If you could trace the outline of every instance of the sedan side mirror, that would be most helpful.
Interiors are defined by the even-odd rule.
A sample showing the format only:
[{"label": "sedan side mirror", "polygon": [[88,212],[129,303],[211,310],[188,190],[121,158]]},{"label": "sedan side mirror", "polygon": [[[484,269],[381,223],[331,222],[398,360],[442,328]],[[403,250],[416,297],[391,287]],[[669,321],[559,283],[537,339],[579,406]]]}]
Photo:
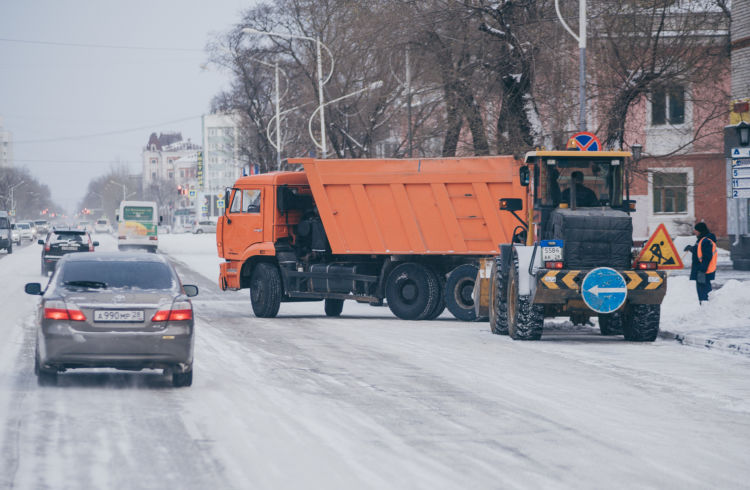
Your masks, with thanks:
[{"label": "sedan side mirror", "polygon": [[41,295],[42,293],[41,283],[27,283],[25,286],[25,290],[26,294],[35,295]]},{"label": "sedan side mirror", "polygon": [[40,239],[36,242],[40,245],[45,245],[45,241],[42,239]]},{"label": "sedan side mirror", "polygon": [[183,285],[183,288],[185,292],[186,296],[191,297],[197,296],[199,291],[197,286],[193,285]]}]

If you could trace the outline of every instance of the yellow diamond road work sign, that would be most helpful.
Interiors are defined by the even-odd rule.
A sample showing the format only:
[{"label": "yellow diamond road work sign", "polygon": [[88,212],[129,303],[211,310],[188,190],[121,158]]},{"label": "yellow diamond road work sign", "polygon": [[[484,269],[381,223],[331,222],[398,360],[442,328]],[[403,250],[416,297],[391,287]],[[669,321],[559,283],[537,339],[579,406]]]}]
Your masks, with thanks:
[{"label": "yellow diamond road work sign", "polygon": [[684,266],[680,256],[678,253],[674,244],[666,230],[664,224],[660,224],[648,241],[646,245],[641,252],[638,261],[645,262],[656,262],[658,269],[682,269]]}]

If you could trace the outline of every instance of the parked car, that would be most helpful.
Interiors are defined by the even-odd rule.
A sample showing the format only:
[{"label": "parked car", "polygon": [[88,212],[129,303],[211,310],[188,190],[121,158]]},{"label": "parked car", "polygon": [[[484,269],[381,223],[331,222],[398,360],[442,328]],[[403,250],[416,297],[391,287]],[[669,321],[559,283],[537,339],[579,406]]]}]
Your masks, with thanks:
[{"label": "parked car", "polygon": [[208,220],[196,221],[192,229],[193,234],[210,233],[216,233],[217,225],[216,221]]},{"label": "parked car", "polygon": [[37,236],[43,236],[47,234],[49,230],[49,222],[46,220],[35,220],[33,223],[36,228],[37,232]]},{"label": "parked car", "polygon": [[192,303],[189,298],[198,294],[197,286],[182,284],[172,265],[162,255],[135,253],[97,253],[95,258],[92,254],[69,254],[59,261],[57,270],[43,291],[40,283],[27,283],[25,293],[42,296],[38,314],[34,371],[40,385],[56,385],[58,373],[67,369],[101,367],[127,370],[160,369],[172,376],[172,385],[176,387],[192,385],[193,369],[194,323]]},{"label": "parked car", "polygon": [[41,255],[41,273],[46,276],[48,272],[53,272],[58,262],[64,255],[76,252],[93,252],[95,248],[99,245],[99,241],[92,241],[91,237],[88,232],[80,230],[52,230],[47,236],[45,240],[39,239],[38,243],[44,246]]},{"label": "parked car", "polygon": [[112,229],[109,220],[105,218],[101,218],[96,221],[94,225],[94,233],[111,233]]},{"label": "parked car", "polygon": [[5,249],[9,255],[12,253],[13,242],[12,231],[12,227],[8,213],[4,211],[0,211],[0,249]]},{"label": "parked car", "polygon": [[35,238],[34,230],[31,227],[28,222],[16,222],[16,228],[19,233],[19,243],[24,240],[33,241]]},{"label": "parked car", "polygon": [[12,223],[11,226],[11,230],[12,242],[17,245],[20,245],[20,235],[19,231],[16,227],[16,223]]}]

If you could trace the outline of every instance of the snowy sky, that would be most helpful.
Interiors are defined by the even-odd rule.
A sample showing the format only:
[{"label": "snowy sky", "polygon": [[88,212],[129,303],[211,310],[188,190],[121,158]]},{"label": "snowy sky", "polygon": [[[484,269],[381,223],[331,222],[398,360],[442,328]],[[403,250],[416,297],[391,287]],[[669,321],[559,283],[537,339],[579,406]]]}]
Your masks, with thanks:
[{"label": "snowy sky", "polygon": [[54,200],[72,210],[83,197],[91,178],[107,173],[116,161],[127,162],[133,172],[140,172],[140,153],[151,132],[180,131],[185,139],[200,140],[200,114],[207,112],[212,96],[228,85],[228,76],[215,68],[201,69],[207,57],[204,48],[212,33],[224,32],[241,19],[240,12],[253,4],[252,0],[139,0],[117,1],[84,0],[5,0],[0,11],[0,114],[5,129],[13,132],[15,167],[26,167],[42,182],[50,186]]}]

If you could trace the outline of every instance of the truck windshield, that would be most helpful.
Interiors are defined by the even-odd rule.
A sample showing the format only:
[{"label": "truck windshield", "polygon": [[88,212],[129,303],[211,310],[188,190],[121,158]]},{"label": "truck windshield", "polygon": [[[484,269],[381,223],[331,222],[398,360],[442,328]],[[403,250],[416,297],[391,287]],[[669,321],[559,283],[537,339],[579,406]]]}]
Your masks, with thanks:
[{"label": "truck windshield", "polygon": [[541,182],[541,198],[542,204],[550,206],[571,206],[574,199],[576,207],[583,207],[606,206],[618,207],[622,205],[621,160],[610,160],[572,159],[559,158],[545,160],[541,166],[540,178]]}]

